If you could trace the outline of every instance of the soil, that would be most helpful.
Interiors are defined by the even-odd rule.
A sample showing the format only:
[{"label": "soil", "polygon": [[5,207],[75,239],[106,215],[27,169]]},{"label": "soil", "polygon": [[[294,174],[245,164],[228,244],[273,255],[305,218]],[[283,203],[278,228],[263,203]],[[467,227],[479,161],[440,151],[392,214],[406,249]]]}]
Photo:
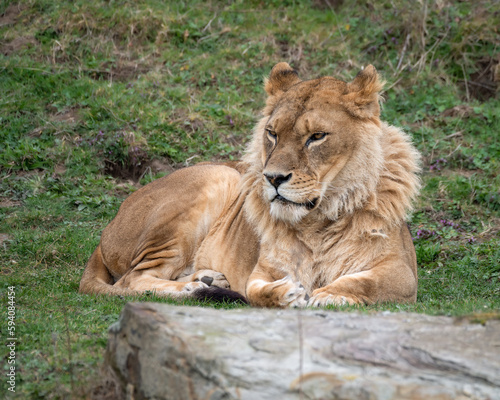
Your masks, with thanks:
[{"label": "soil", "polygon": [[[0,44],[0,53],[6,56],[14,55],[24,49],[28,47],[33,46],[33,47],[38,45],[38,41],[32,36],[22,36],[14,39],[10,42],[5,44]],[[0,25],[1,27],[1,22]]]},{"label": "soil", "polygon": [[65,110],[59,113],[55,114],[50,117],[51,122],[59,122],[76,123],[82,120],[78,109],[68,109],[70,110]]},{"label": "soil", "polygon": [[141,74],[143,74],[149,71],[149,67],[144,66],[133,62],[119,61],[116,66],[110,63],[106,63],[101,66],[99,70],[93,70],[89,71],[90,77],[95,80],[112,80],[121,82],[125,82],[133,80],[137,78]]},{"label": "soil", "polygon": [[2,233],[0,233],[0,245],[1,247],[4,243],[5,242],[9,240],[10,238],[10,236],[6,234]]},{"label": "soil", "polygon": [[23,5],[13,3],[9,5],[5,11],[0,17],[0,26],[9,25],[13,25],[25,7],[21,6]]},{"label": "soil", "polygon": [[472,115],[474,114],[473,106],[472,108],[471,106],[464,104],[460,104],[462,105],[453,106],[455,107],[446,110],[441,113],[441,116],[446,117],[452,117],[467,118]]},{"label": "soil", "polygon": [[16,201],[9,199],[0,199],[0,208],[4,208],[17,207],[21,205],[21,203],[20,201]]},{"label": "soil", "polygon": [[496,96],[500,82],[500,53],[494,57],[489,57],[489,56],[481,58],[476,64],[477,72],[470,75],[470,80],[466,83],[471,97],[483,102],[484,102]]},{"label": "soil", "polygon": [[333,9],[336,11],[343,5],[344,1],[345,0],[313,0],[312,3],[312,8],[318,9],[321,10],[329,10]]},{"label": "soil", "polygon": [[105,164],[104,173],[108,174],[116,178],[127,181],[131,181],[135,184],[145,175],[150,171],[153,174],[164,172],[170,173],[182,167],[182,165],[177,165],[166,158],[161,160],[157,159],[151,160],[142,160],[140,165],[134,164],[130,161],[122,164],[112,162],[108,160],[105,160]]}]

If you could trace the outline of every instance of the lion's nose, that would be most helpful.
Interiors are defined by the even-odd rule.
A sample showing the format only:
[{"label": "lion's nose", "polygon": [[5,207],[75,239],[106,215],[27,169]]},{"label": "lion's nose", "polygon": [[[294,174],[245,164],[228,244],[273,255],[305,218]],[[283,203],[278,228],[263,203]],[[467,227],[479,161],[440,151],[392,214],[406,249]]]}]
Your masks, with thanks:
[{"label": "lion's nose", "polygon": [[292,176],[292,172],[286,176],[282,175],[270,174],[264,174],[264,175],[271,185],[272,185],[277,189],[281,184],[290,180]]}]

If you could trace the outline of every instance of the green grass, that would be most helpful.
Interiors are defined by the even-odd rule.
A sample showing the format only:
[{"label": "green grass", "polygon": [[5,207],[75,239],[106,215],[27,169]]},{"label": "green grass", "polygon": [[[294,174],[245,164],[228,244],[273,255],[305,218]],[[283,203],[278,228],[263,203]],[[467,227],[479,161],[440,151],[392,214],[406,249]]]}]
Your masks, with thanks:
[{"label": "green grass", "polygon": [[[383,119],[408,131],[423,155],[423,189],[410,222],[419,264],[419,291],[417,304],[342,308],[364,312],[403,311],[464,317],[480,322],[500,314],[500,102],[498,91],[500,16],[498,4],[489,1],[467,2],[460,1],[412,3],[401,0],[369,2],[339,1],[318,1],[158,1],[67,1],[29,0],[18,3],[0,1],[0,291],[5,299],[8,286],[16,286],[16,325],[20,340],[17,354],[17,398],[76,398],[88,396],[98,379],[109,325],[116,321],[124,304],[131,299],[84,296],[76,292],[86,262],[99,240],[100,232],[114,216],[122,200],[138,187],[175,169],[202,161],[239,159],[265,99],[261,83],[275,63],[287,60],[305,79],[327,74],[350,80],[364,64],[373,63],[387,81]],[[150,295],[139,298],[145,301],[166,301]],[[2,323],[0,330],[5,336],[7,325]]]}]

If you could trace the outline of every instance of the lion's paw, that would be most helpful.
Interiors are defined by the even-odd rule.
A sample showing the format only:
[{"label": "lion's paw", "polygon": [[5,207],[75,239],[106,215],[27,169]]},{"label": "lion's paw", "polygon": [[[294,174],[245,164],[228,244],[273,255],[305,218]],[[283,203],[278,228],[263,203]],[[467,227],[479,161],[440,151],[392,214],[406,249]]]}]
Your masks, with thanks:
[{"label": "lion's paw", "polygon": [[307,303],[308,296],[304,287],[298,282],[294,282],[290,275],[276,282],[277,283],[279,282],[283,287],[284,292],[281,298],[281,305],[287,307],[297,308],[301,308],[306,307]]},{"label": "lion's paw", "polygon": [[307,307],[323,307],[331,305],[336,306],[342,306],[348,304],[357,304],[356,300],[350,297],[341,295],[334,295],[327,292],[321,292],[312,296],[307,303]]},{"label": "lion's paw", "polygon": [[230,288],[229,283],[226,278],[222,273],[212,270],[199,270],[195,275],[195,282],[201,281],[202,282],[209,286],[213,286],[226,289]]}]

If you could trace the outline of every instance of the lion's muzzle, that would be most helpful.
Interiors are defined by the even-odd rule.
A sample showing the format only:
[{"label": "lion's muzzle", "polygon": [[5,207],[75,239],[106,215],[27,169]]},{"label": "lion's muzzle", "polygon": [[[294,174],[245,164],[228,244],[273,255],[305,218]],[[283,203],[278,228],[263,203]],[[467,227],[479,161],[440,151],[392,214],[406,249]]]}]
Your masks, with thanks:
[{"label": "lion's muzzle", "polygon": [[264,174],[265,177],[268,182],[277,189],[281,184],[286,182],[290,180],[292,176],[292,174],[291,173],[286,176],[282,175],[275,174],[277,175],[271,174]]},{"label": "lion's muzzle", "polygon": [[315,189],[314,181],[310,178],[306,180],[302,175],[291,172],[287,174],[271,173],[263,173],[264,177],[263,181],[264,189],[264,195],[270,204],[270,211],[272,216],[277,219],[292,222],[297,222],[305,216],[319,204],[319,191]]},{"label": "lion's muzzle", "polygon": [[290,204],[298,206],[304,207],[309,210],[312,210],[316,205],[318,201],[318,197],[311,200],[309,200],[303,203],[298,203],[290,200],[286,198],[279,194],[277,194],[275,198],[271,201],[273,202],[278,201],[286,204]]}]

